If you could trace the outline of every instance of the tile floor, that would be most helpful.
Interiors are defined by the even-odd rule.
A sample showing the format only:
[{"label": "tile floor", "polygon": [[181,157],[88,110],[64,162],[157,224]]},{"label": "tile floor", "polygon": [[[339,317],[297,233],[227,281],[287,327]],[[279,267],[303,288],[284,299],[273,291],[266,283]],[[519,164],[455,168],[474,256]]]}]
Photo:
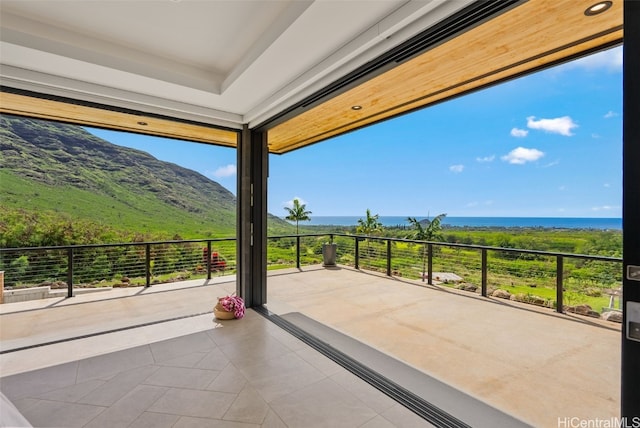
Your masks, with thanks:
[{"label": "tile floor", "polygon": [[[197,402],[200,391],[234,395],[233,402],[210,400],[225,408],[224,415],[205,413],[207,417],[195,420],[205,426],[213,420],[217,426],[242,426],[242,417],[267,412],[262,420],[251,419],[249,426],[270,426],[276,421],[284,426],[429,426],[422,420],[253,311],[245,320],[214,324],[211,310],[215,297],[235,291],[234,277],[222,277],[207,281],[188,281],[142,289],[123,289],[77,296],[71,299],[53,299],[0,305],[0,347],[3,351],[38,345],[48,345],[0,354],[0,388],[35,425],[65,426],[67,411],[100,411],[90,418],[71,418],[78,424],[98,423],[114,413],[131,423],[158,426],[170,422],[181,427],[194,414],[168,405],[181,400],[186,404]],[[359,342],[378,352],[350,348],[351,356],[433,404],[476,427],[496,425],[480,424],[465,400],[452,399],[423,378],[394,369],[386,373],[386,364],[376,366],[378,353],[388,355],[497,410],[534,426],[556,426],[559,416],[605,419],[617,415],[619,408],[620,356],[620,325],[508,302],[346,268],[307,267],[303,270],[273,271],[268,275],[269,310],[293,321],[300,317],[323,324],[317,335],[327,328]],[[118,383],[106,385],[117,376],[135,383],[110,403],[83,403],[83,399],[102,387],[117,389]],[[130,393],[123,403],[135,401],[136,409],[109,410]],[[334,334],[323,339],[340,350],[346,345]],[[362,407],[348,411],[343,422],[343,401],[347,410],[357,403],[373,412],[371,419]],[[102,334],[69,341],[58,341],[94,333]],[[238,411],[247,401],[259,407]],[[228,390],[235,379],[239,390]],[[127,369],[138,368],[139,378]],[[198,336],[197,347],[189,339]],[[119,426],[109,421],[103,426]]]},{"label": "tile floor", "polygon": [[[243,320],[214,322],[209,329],[164,340],[2,378],[0,384],[2,391],[34,427],[231,427],[430,427],[427,422],[254,312],[249,310]],[[74,343],[68,341],[65,345],[72,352]],[[201,315],[202,319],[212,319],[212,315]],[[182,323],[199,321],[187,318]],[[39,350],[46,354],[47,346]],[[132,334],[133,330],[118,334]]]}]

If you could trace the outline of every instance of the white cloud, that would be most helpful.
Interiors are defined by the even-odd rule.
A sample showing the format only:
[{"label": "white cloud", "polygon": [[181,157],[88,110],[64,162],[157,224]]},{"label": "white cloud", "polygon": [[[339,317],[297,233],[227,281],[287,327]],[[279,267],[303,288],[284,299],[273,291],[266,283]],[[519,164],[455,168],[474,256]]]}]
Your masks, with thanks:
[{"label": "white cloud", "polygon": [[483,163],[484,162],[491,162],[495,159],[495,155],[490,155],[492,156],[478,157],[477,156],[476,161],[479,162]]},{"label": "white cloud", "polygon": [[551,119],[545,119],[535,120],[534,116],[527,117],[527,127],[533,129],[542,130],[551,133],[555,133],[566,136],[570,136],[573,135],[571,130],[579,126],[568,116]]},{"label": "white cloud", "polygon": [[235,175],[237,171],[236,165],[230,164],[225,166],[217,168],[212,174],[214,177],[219,178],[223,178],[230,177]]},{"label": "white cloud", "polygon": [[522,138],[527,136],[529,131],[522,129],[516,128],[512,128],[511,132],[510,130],[510,135],[514,137]]},{"label": "white cloud", "polygon": [[451,165],[449,168],[449,170],[455,173],[461,173],[464,169],[464,165],[460,164],[456,165]]},{"label": "white cloud", "polygon": [[301,197],[295,196],[290,200],[283,203],[283,207],[284,206],[291,208],[293,207],[293,200],[298,199],[300,205],[306,205],[307,202],[303,199]]},{"label": "white cloud", "polygon": [[581,69],[590,72],[599,71],[603,70],[610,73],[618,73],[622,72],[623,60],[623,47],[622,46],[601,52],[576,60],[560,65],[554,69],[556,74],[576,69]]},{"label": "white cloud", "polygon": [[544,153],[536,149],[531,149],[519,147],[510,152],[506,155],[501,157],[502,160],[508,162],[512,164],[524,164],[527,162],[532,162],[537,160],[544,156]]},{"label": "white cloud", "polygon": [[558,160],[551,162],[543,166],[543,168],[547,168],[555,166],[559,164],[561,162]]},{"label": "white cloud", "polygon": [[473,208],[471,207],[476,207],[480,204],[478,202],[474,201],[475,202],[470,202],[466,204],[466,207]]},{"label": "white cloud", "polygon": [[616,48],[594,54],[577,60],[572,62],[570,68],[583,68],[590,71],[601,69],[605,69],[609,71],[621,71],[623,63],[623,48],[621,47]]},{"label": "white cloud", "polygon": [[612,111],[608,111],[603,117],[606,119],[607,119],[619,116],[618,115],[618,113]]},{"label": "white cloud", "polygon": [[592,207],[592,210],[595,211],[607,211],[616,210],[620,208],[620,207],[615,206],[603,205],[602,206]]}]

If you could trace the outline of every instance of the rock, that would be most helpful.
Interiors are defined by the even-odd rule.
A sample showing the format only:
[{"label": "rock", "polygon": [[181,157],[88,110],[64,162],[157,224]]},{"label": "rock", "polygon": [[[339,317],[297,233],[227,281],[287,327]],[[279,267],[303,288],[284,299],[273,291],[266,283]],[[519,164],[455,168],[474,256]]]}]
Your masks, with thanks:
[{"label": "rock", "polygon": [[592,309],[589,305],[585,304],[574,306],[565,306],[564,309],[565,311],[595,318],[600,318],[600,314]]},{"label": "rock", "polygon": [[602,314],[602,318],[605,320],[612,322],[622,323],[623,315],[622,317],[622,312],[618,311],[607,311]]},{"label": "rock", "polygon": [[575,313],[583,315],[588,315],[592,310],[593,309],[589,306],[591,305],[584,304],[582,305],[578,305],[574,307],[575,311]]},{"label": "rock", "polygon": [[587,316],[595,318],[600,318],[600,313],[597,312],[592,310],[593,311],[590,311],[587,315]]},{"label": "rock", "polygon": [[543,306],[546,304],[546,300],[545,299],[538,296],[531,296],[530,299],[530,303],[536,305]]},{"label": "rock", "polygon": [[532,295],[528,294],[520,293],[511,296],[511,300],[520,302],[530,304],[541,306],[545,306],[547,303],[545,299],[539,296]]},{"label": "rock", "polygon": [[458,285],[457,288],[462,290],[472,292],[476,292],[478,288],[479,287],[475,285],[470,283],[462,283]]},{"label": "rock", "polygon": [[496,289],[491,295],[492,297],[496,297],[506,299],[510,299],[511,297],[511,293],[508,292],[508,291],[500,289]]},{"label": "rock", "polygon": [[130,278],[129,278],[125,276],[125,278],[124,276],[121,280],[122,283],[128,283],[130,282]]}]

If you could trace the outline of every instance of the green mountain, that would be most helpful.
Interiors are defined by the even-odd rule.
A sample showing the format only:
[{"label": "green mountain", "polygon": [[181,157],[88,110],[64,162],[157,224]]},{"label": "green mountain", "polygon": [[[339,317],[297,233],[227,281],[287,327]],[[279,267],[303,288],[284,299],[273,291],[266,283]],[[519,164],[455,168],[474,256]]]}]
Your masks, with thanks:
[{"label": "green mountain", "polygon": [[[141,234],[153,233],[186,238],[203,238],[215,236],[231,236],[235,234],[236,197],[219,184],[198,173],[171,163],[158,160],[146,152],[114,145],[87,132],[80,126],[2,115],[0,119],[0,189],[2,210],[19,209],[29,213],[58,213],[64,216]],[[268,222],[276,228],[288,228],[288,224],[272,216]]]}]

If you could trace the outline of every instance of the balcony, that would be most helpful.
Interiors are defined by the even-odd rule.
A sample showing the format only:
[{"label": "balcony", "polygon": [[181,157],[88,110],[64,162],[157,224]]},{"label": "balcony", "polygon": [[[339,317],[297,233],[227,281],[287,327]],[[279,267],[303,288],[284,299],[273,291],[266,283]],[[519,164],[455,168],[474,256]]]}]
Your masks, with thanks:
[{"label": "balcony", "polygon": [[289,426],[495,426],[537,425],[556,426],[560,417],[609,418],[619,413],[620,327],[614,323],[519,302],[485,296],[423,281],[340,264],[334,267],[303,263],[302,267],[276,270],[268,274],[268,314],[250,310],[244,320],[215,322],[211,310],[216,297],[235,291],[235,276],[229,275],[159,285],[122,288],[108,291],[2,305],[2,391],[34,425],[75,423],[79,426],[139,426],[149,422],[155,426],[208,426],[223,421],[268,426],[279,423]]}]

